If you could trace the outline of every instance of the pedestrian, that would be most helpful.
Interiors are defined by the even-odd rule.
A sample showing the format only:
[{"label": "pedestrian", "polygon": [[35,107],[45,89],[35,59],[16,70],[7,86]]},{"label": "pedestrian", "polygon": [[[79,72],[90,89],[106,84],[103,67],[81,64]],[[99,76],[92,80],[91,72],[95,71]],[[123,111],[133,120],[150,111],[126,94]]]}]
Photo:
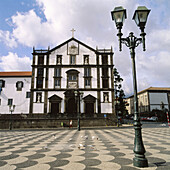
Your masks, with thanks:
[{"label": "pedestrian", "polygon": [[70,120],[70,124],[69,127],[72,128],[72,120]]},{"label": "pedestrian", "polygon": [[63,129],[63,122],[61,122],[61,126]]}]

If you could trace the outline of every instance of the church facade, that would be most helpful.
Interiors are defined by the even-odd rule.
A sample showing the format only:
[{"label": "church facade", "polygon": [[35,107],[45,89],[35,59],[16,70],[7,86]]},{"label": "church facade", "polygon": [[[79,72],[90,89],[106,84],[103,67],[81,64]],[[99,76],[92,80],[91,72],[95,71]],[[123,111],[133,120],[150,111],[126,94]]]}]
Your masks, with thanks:
[{"label": "church facade", "polygon": [[[22,82],[21,85],[25,88],[24,92],[29,92],[30,98],[29,102],[25,102],[26,107],[22,106],[28,110],[23,113],[36,114],[43,114],[48,115],[51,117],[73,117],[77,116],[78,111],[82,117],[95,117],[103,115],[110,114],[115,115],[114,106],[114,96],[113,57],[113,53],[112,49],[94,49],[78,40],[72,37],[68,40],[52,49],[48,48],[49,49],[43,50],[33,49],[32,72],[32,76],[27,78],[27,82],[30,82],[28,86],[23,86]],[[3,82],[4,80],[1,76],[0,78]],[[13,103],[14,104],[17,99],[15,99]]]}]

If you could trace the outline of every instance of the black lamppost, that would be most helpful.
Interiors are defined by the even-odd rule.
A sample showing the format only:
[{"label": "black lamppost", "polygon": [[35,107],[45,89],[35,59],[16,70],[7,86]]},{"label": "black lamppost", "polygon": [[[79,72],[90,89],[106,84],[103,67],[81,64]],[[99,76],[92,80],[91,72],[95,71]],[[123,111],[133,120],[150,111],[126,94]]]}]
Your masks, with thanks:
[{"label": "black lamppost", "polygon": [[13,123],[12,120],[12,111],[13,113],[15,109],[15,105],[9,105],[9,111],[11,112],[10,121],[9,129],[12,130]]},{"label": "black lamppost", "polygon": [[83,96],[83,92],[78,92],[80,91],[76,90],[74,92],[76,99],[77,102],[78,100],[78,107],[77,111],[78,109],[77,114],[77,130],[80,131],[80,101],[81,101]]},{"label": "black lamppost", "polygon": [[126,18],[126,9],[125,9],[122,7],[117,7],[111,12],[112,18],[112,20],[115,20],[115,23],[118,30],[118,34],[117,35],[119,38],[119,49],[121,52],[122,48],[122,43],[124,43],[130,49],[130,53],[132,61],[133,82],[134,90],[134,127],[135,131],[134,148],[135,157],[133,159],[133,165],[137,167],[148,167],[148,162],[144,154],[145,154],[145,150],[142,139],[141,125],[140,120],[140,116],[138,112],[138,108],[137,89],[136,75],[135,60],[135,49],[141,42],[143,45],[143,51],[145,51],[145,37],[146,33],[144,32],[145,26],[149,12],[151,12],[145,6],[142,6],[138,7],[134,14],[133,19],[140,28],[141,32],[140,36],[142,37],[140,38],[135,37],[133,33],[131,32],[128,37],[124,38],[122,38],[122,34],[123,35],[121,31],[123,24],[123,23]]}]

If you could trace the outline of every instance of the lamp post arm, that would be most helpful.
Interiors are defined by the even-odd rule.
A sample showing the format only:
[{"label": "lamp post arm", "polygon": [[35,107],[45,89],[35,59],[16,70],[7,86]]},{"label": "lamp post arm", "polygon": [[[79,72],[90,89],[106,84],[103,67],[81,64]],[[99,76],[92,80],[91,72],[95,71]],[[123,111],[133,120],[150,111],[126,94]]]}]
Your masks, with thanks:
[{"label": "lamp post arm", "polygon": [[119,38],[119,48],[121,52],[122,50],[122,44],[124,44],[131,49],[132,48],[136,49],[134,48],[136,47],[140,44],[143,43],[143,51],[145,51],[145,35],[147,35],[143,32],[140,34],[142,38],[138,38],[134,36],[133,32],[131,32],[128,37],[124,38],[122,38],[122,35],[124,34],[120,33],[117,34]]}]

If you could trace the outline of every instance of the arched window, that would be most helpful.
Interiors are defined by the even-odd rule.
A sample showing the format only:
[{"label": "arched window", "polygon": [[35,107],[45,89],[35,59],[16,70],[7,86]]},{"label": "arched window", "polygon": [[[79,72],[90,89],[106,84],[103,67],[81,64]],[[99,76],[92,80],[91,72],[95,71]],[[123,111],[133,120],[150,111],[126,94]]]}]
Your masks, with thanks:
[{"label": "arched window", "polygon": [[22,91],[23,86],[23,82],[22,81],[18,81],[16,84],[17,91]]},{"label": "arched window", "polygon": [[79,72],[77,70],[71,69],[73,70],[70,70],[66,72],[67,74],[67,88],[78,88],[78,76]]}]

